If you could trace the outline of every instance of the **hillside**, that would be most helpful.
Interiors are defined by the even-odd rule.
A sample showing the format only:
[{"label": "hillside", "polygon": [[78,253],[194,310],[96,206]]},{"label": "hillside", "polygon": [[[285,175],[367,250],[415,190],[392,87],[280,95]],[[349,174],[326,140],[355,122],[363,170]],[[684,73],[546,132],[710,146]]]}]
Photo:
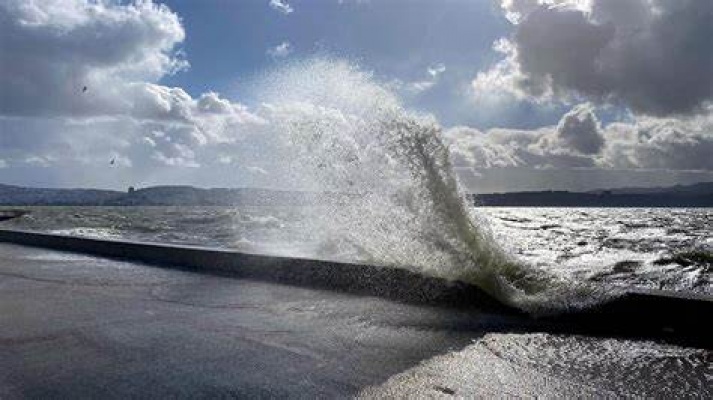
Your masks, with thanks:
[{"label": "hillside", "polygon": [[31,188],[7,185],[0,184],[0,205],[98,205],[103,204],[112,200],[124,194],[122,192],[105,190],[85,189],[62,189],[40,188]]},{"label": "hillside", "polygon": [[0,185],[0,205],[11,206],[220,206],[243,205],[293,205],[304,204],[316,196],[304,193],[261,189],[244,188],[240,189],[202,189],[189,186],[158,186],[124,192],[104,190],[84,189],[65,189],[33,188],[5,185]]},{"label": "hillside", "polygon": [[713,207],[713,182],[706,182],[689,185],[681,185],[665,188],[630,188],[606,190],[598,190],[587,192],[543,191],[502,193],[471,195],[470,199],[477,205],[486,206],[531,206],[554,207]]},{"label": "hillside", "polygon": [[[123,192],[109,190],[30,188],[0,184],[0,205],[11,206],[44,206],[55,205],[78,206],[217,206],[262,205],[305,205],[330,196],[312,193],[250,188],[227,189],[223,188],[204,189],[187,186],[158,186]],[[542,206],[565,207],[713,207],[713,182],[665,188],[634,188],[590,191],[591,192],[539,191],[469,195],[469,199],[476,205],[485,206]]]}]

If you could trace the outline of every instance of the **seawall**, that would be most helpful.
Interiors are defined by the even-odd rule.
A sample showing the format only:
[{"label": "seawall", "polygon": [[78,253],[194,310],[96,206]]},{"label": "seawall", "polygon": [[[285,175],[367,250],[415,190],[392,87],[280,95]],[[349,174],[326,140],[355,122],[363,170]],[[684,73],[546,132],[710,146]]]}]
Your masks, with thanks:
[{"label": "seawall", "polygon": [[4,242],[134,261],[170,268],[178,268],[201,272],[372,296],[408,303],[469,309],[514,316],[520,322],[514,326],[509,325],[506,329],[517,331],[541,331],[655,339],[707,348],[713,348],[713,330],[707,320],[713,312],[713,300],[711,296],[633,289],[613,300],[585,310],[540,318],[529,318],[520,311],[501,304],[475,286],[421,275],[402,269],[347,263],[244,253],[221,249],[130,241],[86,238],[26,231],[0,229],[0,242]]},{"label": "seawall", "polygon": [[141,262],[166,267],[186,269],[205,273],[222,274],[238,277],[366,295],[371,295],[410,303],[440,305],[456,307],[478,304],[501,312],[518,313],[515,309],[504,306],[474,286],[421,275],[401,269],[319,260],[252,254],[220,249],[191,246],[151,243],[123,240],[99,239],[26,231],[0,229],[0,241],[31,246]]}]

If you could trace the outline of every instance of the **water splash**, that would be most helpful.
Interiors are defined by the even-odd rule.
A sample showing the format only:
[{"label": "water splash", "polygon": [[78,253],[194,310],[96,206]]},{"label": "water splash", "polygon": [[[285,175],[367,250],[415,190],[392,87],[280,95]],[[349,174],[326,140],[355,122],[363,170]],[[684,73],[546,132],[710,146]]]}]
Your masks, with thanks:
[{"label": "water splash", "polygon": [[442,142],[442,132],[435,119],[406,110],[392,91],[376,82],[373,76],[346,62],[322,58],[293,64],[268,76],[259,96],[266,100],[261,112],[270,130],[262,133],[270,141],[273,170],[279,170],[287,186],[330,194],[322,206],[313,208],[310,229],[321,234],[325,251],[333,253],[335,248],[352,252],[356,259],[390,267],[406,268],[422,274],[475,284],[502,301],[532,311],[540,312],[581,306],[601,301],[601,294],[596,294],[592,288],[567,282],[516,261],[493,240],[484,222],[467,205],[450,161],[448,148]]}]

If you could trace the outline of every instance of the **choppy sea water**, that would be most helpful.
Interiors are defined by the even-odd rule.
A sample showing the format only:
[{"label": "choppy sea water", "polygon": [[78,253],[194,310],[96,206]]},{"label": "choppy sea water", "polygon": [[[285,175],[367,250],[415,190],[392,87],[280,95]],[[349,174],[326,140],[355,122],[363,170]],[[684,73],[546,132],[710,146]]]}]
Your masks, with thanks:
[{"label": "choppy sea water", "polygon": [[665,290],[688,291],[711,294],[713,290],[713,209],[701,208],[694,209],[676,208],[488,208],[481,211],[488,216],[494,237],[520,260],[578,281],[600,282],[613,285],[645,287]]},{"label": "choppy sea water", "polygon": [[[484,221],[483,227],[490,230],[493,239],[517,260],[536,269],[547,271],[571,280],[627,287],[639,287],[713,294],[713,209],[549,208],[530,208],[486,207],[471,209],[477,218]],[[2,223],[2,227],[23,229],[90,237],[122,239],[228,248],[247,252],[359,262],[373,262],[357,243],[329,236],[329,232],[315,230],[310,219],[316,210],[301,207],[36,207],[24,217]]]}]

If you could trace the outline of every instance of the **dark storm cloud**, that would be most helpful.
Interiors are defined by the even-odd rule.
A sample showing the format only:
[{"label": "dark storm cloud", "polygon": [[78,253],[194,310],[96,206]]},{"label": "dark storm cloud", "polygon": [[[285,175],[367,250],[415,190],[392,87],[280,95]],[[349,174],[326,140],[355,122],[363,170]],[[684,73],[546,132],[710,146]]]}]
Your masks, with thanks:
[{"label": "dark storm cloud", "polygon": [[639,113],[660,116],[697,113],[703,110],[713,99],[713,0],[596,0],[586,1],[564,0],[516,1],[506,0],[503,6],[511,20],[517,22],[515,34],[511,37],[512,55],[508,68],[499,67],[501,74],[510,74],[512,89],[534,96],[552,95],[562,97],[573,95],[583,96],[596,101],[620,103]]}]

